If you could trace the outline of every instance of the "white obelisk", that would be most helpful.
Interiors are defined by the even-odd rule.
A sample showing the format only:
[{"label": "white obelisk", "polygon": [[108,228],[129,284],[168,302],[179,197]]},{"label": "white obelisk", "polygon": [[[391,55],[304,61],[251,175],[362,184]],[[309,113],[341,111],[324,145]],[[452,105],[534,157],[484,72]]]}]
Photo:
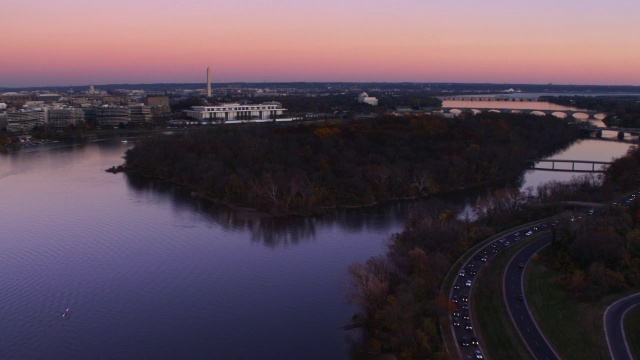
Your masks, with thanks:
[{"label": "white obelisk", "polygon": [[211,97],[211,84],[210,71],[210,67],[207,67],[207,97]]}]

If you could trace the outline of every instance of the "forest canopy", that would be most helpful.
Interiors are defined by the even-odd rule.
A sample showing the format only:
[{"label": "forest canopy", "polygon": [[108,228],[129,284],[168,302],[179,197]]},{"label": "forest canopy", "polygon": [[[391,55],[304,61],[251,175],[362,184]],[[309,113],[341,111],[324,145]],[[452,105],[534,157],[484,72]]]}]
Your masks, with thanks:
[{"label": "forest canopy", "polygon": [[164,179],[187,186],[205,196],[238,206],[249,207],[277,214],[306,214],[341,206],[362,206],[395,199],[412,198],[474,186],[518,175],[525,167],[525,160],[550,154],[577,138],[577,131],[559,118],[519,114],[482,113],[477,115],[467,114],[454,118],[424,115],[398,117],[386,115],[370,120],[355,120],[348,122],[322,122],[318,123],[222,125],[165,135],[157,135],[144,139],[125,154],[125,170],[145,176]]}]

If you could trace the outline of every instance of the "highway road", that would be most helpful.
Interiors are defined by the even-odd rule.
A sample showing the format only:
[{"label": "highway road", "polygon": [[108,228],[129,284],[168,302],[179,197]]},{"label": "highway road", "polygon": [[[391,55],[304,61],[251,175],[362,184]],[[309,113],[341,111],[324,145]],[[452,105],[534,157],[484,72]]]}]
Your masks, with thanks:
[{"label": "highway road", "polygon": [[640,304],[640,293],[636,293],[636,294],[626,297],[615,302],[607,308],[603,317],[608,347],[613,360],[632,360],[633,358],[626,340],[623,323],[623,319],[627,311],[635,306]]},{"label": "highway road", "polygon": [[472,287],[477,273],[492,257],[498,254],[509,246],[527,237],[547,228],[547,225],[533,225],[506,235],[487,244],[475,252],[471,258],[458,270],[458,275],[452,288],[450,294],[450,299],[455,310],[451,313],[451,323],[452,331],[455,337],[460,354],[463,359],[475,358],[481,360],[484,356],[482,350],[482,344],[474,343],[475,335],[472,312],[470,296]]},{"label": "highway road", "polygon": [[541,249],[551,243],[551,235],[549,234],[535,240],[516,253],[508,264],[503,279],[505,300],[508,310],[517,329],[525,343],[534,357],[540,360],[552,360],[559,359],[558,355],[543,335],[534,320],[528,308],[524,294],[523,279],[524,267],[529,260]]},{"label": "highway road", "polygon": [[[512,244],[538,232],[543,231],[551,226],[552,222],[542,223],[524,227],[486,245],[478,251],[458,270],[459,274],[449,295],[455,309],[452,313],[450,326],[457,342],[459,353],[464,359],[475,358],[484,358],[481,351],[482,344],[473,343],[471,339],[475,338],[473,319],[470,301],[471,290],[476,273],[488,261],[494,256]],[[558,354],[548,342],[533,319],[526,302],[523,285],[523,278],[524,268],[533,255],[552,242],[549,234],[534,240],[513,256],[503,275],[503,282],[505,301],[515,326],[521,337],[534,357],[541,360],[559,359]],[[639,195],[640,191],[636,191],[611,204],[625,207]],[[612,320],[612,326],[621,324]],[[594,208],[587,213],[593,214]],[[619,344],[614,347],[619,348]]]}]

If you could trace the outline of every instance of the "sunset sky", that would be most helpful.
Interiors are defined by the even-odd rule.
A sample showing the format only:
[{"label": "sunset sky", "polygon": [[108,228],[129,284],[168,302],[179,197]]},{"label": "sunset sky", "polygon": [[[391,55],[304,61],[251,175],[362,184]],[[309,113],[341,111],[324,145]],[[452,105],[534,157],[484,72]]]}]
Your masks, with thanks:
[{"label": "sunset sky", "polygon": [[640,85],[640,1],[622,0],[539,0],[535,1],[507,0],[322,0],[111,0],[107,1],[77,0],[3,0],[0,9],[0,87],[51,86],[126,83],[205,82],[206,67],[210,65],[214,82],[310,81],[457,82],[591,84]]}]

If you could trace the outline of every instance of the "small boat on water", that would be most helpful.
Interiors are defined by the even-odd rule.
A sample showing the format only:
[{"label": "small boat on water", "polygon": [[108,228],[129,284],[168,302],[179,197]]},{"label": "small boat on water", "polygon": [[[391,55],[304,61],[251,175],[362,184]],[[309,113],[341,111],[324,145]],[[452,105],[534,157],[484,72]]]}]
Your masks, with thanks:
[{"label": "small boat on water", "polygon": [[63,312],[62,317],[66,317],[70,315],[69,314],[70,308],[66,308]]}]

